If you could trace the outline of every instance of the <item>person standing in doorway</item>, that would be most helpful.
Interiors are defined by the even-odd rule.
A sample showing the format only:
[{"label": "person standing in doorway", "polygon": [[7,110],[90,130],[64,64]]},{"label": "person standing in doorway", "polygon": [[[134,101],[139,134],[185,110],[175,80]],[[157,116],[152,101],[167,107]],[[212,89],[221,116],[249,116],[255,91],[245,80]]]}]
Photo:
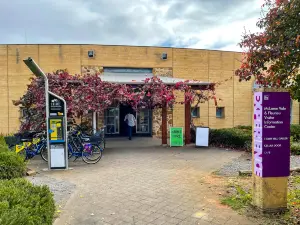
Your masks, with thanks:
[{"label": "person standing in doorway", "polygon": [[127,115],[125,117],[124,121],[127,121],[128,128],[128,132],[129,140],[133,139],[132,138],[132,129],[136,124],[136,119],[134,115],[129,111]]}]

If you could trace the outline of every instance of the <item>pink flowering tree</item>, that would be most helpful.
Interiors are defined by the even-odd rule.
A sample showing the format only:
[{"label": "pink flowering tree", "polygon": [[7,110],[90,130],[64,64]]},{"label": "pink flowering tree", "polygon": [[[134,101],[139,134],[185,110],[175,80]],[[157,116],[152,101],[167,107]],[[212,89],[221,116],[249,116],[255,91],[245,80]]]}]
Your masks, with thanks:
[{"label": "pink flowering tree", "polygon": [[[31,83],[27,87],[27,92],[18,100],[13,101],[14,106],[21,106],[24,108],[25,116],[21,120],[21,124],[20,131],[30,130],[34,130],[39,131],[45,129],[45,116],[46,118],[45,109],[45,97],[44,80],[41,78],[35,77],[30,79]],[[68,107],[68,116],[71,117],[73,116],[73,105],[72,90],[78,86],[79,76],[73,76],[69,74],[64,70],[59,70],[51,74],[47,74],[49,85],[49,90],[61,96],[66,100]]]},{"label": "pink flowering tree", "polygon": [[[111,83],[103,81],[98,75],[71,75],[66,72],[61,70],[51,74],[47,74],[50,90],[58,95],[62,96],[67,101],[68,118],[86,116],[90,112],[96,112],[102,115],[107,108],[114,104],[129,104],[134,110],[138,110],[142,107],[152,109],[164,106],[171,107],[175,104],[190,104],[195,100],[203,102],[214,98],[215,94],[214,90],[215,86],[211,85],[205,87],[201,90],[196,91],[191,88],[188,82],[179,82],[174,85],[167,85],[156,77],[146,79],[143,85],[130,85]],[[21,123],[20,131],[31,130],[45,130],[45,104],[44,81],[39,78],[32,78],[31,82],[28,86],[26,94],[13,104],[23,106],[27,112]],[[185,100],[182,102],[176,102],[175,91],[180,91],[185,93]]]}]

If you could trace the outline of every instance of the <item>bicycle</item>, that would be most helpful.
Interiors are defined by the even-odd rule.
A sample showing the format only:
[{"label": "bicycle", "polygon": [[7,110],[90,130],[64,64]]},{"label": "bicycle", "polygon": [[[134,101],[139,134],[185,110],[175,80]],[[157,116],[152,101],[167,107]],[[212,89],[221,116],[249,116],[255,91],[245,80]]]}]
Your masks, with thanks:
[{"label": "bicycle", "polygon": [[[45,136],[45,133],[38,133],[34,132],[32,137],[22,137],[22,134],[16,134],[17,140],[18,140],[16,144],[14,145],[10,145],[9,148],[24,156],[24,159],[27,160],[32,158],[37,155],[41,154],[41,152],[46,150],[47,148],[47,144]],[[42,159],[46,161],[43,155],[41,155]]]},{"label": "bicycle", "polygon": [[[81,138],[80,133],[79,131],[75,129],[76,130],[71,130],[68,134],[68,157],[69,159],[73,157],[74,155],[76,162],[77,158],[81,157],[85,163],[90,164],[94,164],[98,162],[99,162],[102,157],[103,148],[99,147],[97,141],[96,143],[91,141],[89,142],[86,141]],[[46,159],[47,162],[48,160],[48,152],[44,149],[41,153],[42,157]],[[96,156],[93,160],[92,156],[94,155]],[[89,138],[93,140],[93,136]]]},{"label": "bicycle", "polygon": [[93,142],[98,144],[101,148],[105,149],[106,145],[105,134],[105,130],[106,126],[101,127],[99,131],[96,131],[94,135],[92,136],[89,135],[84,132],[84,128],[83,130],[80,125],[76,125],[75,128],[78,132],[78,135],[82,141],[87,142]]},{"label": "bicycle", "polygon": [[[75,134],[76,135],[71,135],[69,140],[68,143],[68,148],[72,156],[70,157],[75,156],[74,162],[77,158],[82,157],[83,161],[88,164],[94,164],[98,162],[99,162],[102,157],[102,154],[103,150],[100,146],[99,147],[97,141],[96,143],[91,141],[87,143],[81,140],[80,137]],[[97,156],[94,159],[93,156]],[[91,138],[92,139],[93,135]]]}]

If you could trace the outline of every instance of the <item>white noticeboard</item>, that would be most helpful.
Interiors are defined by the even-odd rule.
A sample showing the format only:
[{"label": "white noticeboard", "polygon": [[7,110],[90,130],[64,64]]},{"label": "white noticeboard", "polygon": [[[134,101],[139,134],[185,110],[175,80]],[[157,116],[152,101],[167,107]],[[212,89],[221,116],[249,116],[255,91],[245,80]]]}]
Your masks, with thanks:
[{"label": "white noticeboard", "polygon": [[64,147],[61,143],[61,145],[50,145],[51,157],[51,168],[56,169],[54,168],[58,168],[61,169],[66,168],[65,154]]},{"label": "white noticeboard", "polygon": [[196,146],[201,146],[208,147],[209,145],[209,128],[207,127],[197,127],[196,130]]}]

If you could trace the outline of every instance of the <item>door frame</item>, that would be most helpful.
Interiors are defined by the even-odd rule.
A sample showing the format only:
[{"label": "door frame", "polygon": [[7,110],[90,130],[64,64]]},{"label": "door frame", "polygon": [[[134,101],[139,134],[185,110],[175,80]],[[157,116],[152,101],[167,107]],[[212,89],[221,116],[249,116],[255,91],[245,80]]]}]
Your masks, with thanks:
[{"label": "door frame", "polygon": [[[142,137],[151,137],[153,136],[152,132],[153,128],[153,120],[152,122],[153,115],[153,111],[152,109],[148,109],[149,111],[149,132],[145,133],[141,132],[137,132],[137,125],[135,128],[135,133],[133,133],[133,136]],[[114,133],[106,133],[107,132],[105,128],[105,134],[108,137],[113,137],[122,136],[120,128],[120,123],[124,120],[120,118],[121,108],[119,103],[118,106],[112,107],[108,107],[108,109],[111,108],[118,108],[118,116],[119,120],[118,127],[118,132]],[[106,127],[107,123],[106,125],[107,118],[107,109],[104,114],[104,123]],[[135,112],[135,116],[137,120],[137,112]]]},{"label": "door frame", "polygon": [[[120,106],[118,103],[118,106],[110,107],[109,107],[105,110],[104,117],[104,123],[106,127],[107,125],[107,110],[110,109],[114,108],[116,109],[117,107],[118,111],[118,115],[117,115],[119,120],[118,123],[118,132],[111,133],[107,133],[107,129],[105,129],[105,135],[119,135],[120,133]],[[115,129],[116,131],[116,118],[114,121]]]},{"label": "door frame", "polygon": [[[144,132],[138,131],[137,127],[138,128],[136,124],[136,134],[139,135],[139,134],[142,135],[146,135],[150,133],[152,133],[152,110],[150,109],[148,109],[148,118],[149,116],[148,123],[148,132]],[[138,112],[135,113],[136,121],[137,119]]]}]

